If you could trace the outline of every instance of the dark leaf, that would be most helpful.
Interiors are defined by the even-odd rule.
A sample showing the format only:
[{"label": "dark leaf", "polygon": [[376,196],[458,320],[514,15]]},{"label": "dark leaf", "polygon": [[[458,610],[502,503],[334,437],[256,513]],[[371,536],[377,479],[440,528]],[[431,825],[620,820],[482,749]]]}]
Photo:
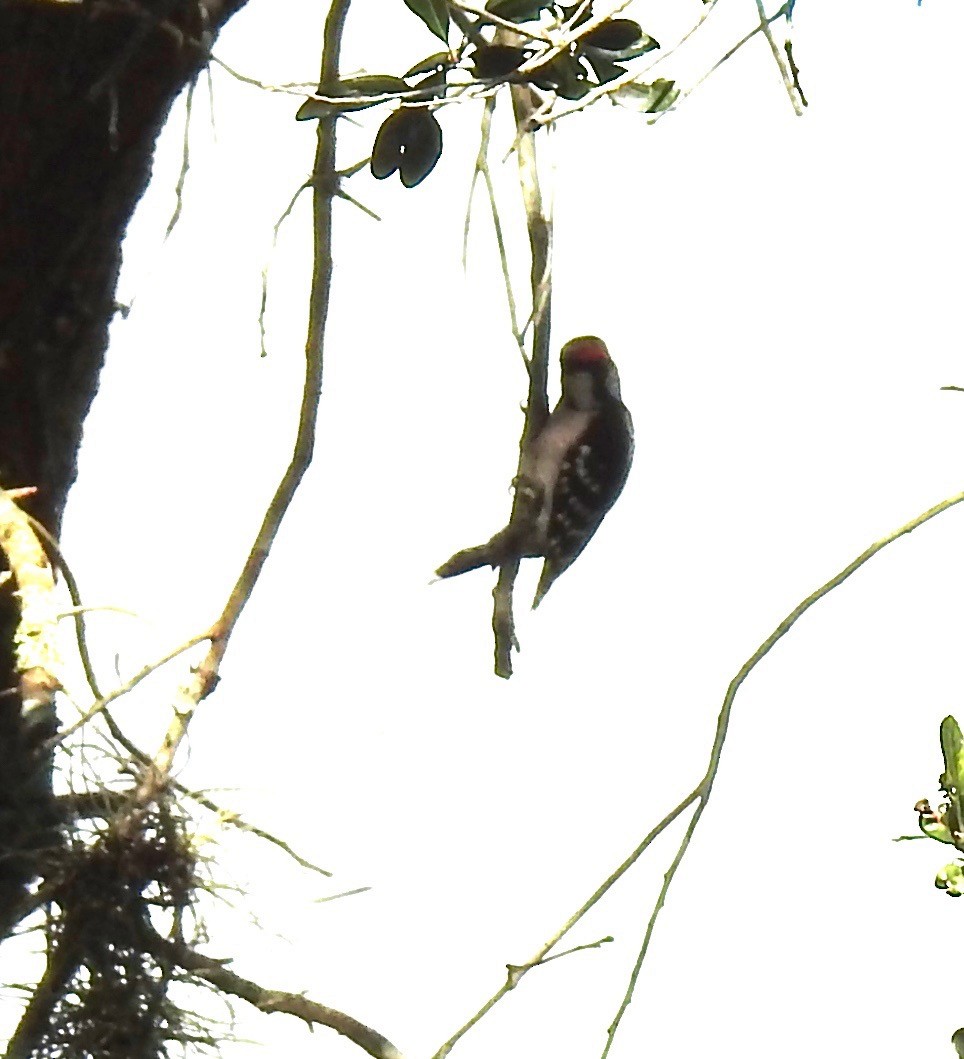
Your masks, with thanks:
[{"label": "dark leaf", "polygon": [[414,111],[419,120],[410,127],[408,139],[404,145],[400,166],[401,183],[408,188],[416,186],[434,169],[442,153],[442,132],[440,124],[432,113],[426,110]]},{"label": "dark leaf", "polygon": [[582,44],[610,51],[620,52],[634,46],[644,35],[640,25],[632,20],[615,18],[607,20],[594,28],[580,38]]},{"label": "dark leaf", "polygon": [[[570,24],[568,28],[572,29],[577,28],[591,19],[593,14],[592,7],[592,3],[588,4],[583,8],[582,4],[578,2],[570,6],[554,5],[560,13],[562,22]],[[574,21],[570,21],[578,14]]]},{"label": "dark leaf", "polygon": [[531,52],[523,48],[500,44],[494,44],[483,47],[477,47],[472,57],[473,71],[478,78],[492,78],[505,77],[517,68],[530,57]]},{"label": "dark leaf", "polygon": [[442,131],[437,119],[425,108],[403,107],[389,115],[378,130],[372,150],[371,171],[375,179],[384,179],[399,170],[403,186],[413,187],[426,177],[436,165],[442,150]]},{"label": "dark leaf", "polygon": [[592,49],[587,49],[584,56],[592,68],[599,83],[603,84],[621,76],[626,72],[625,68],[614,63],[610,59],[605,53]]},{"label": "dark leaf", "polygon": [[391,113],[383,122],[378,131],[373,145],[370,166],[373,176],[377,179],[385,179],[399,169],[403,144],[409,119],[407,115],[413,112],[402,108]]},{"label": "dark leaf", "polygon": [[520,23],[538,19],[541,11],[551,5],[551,0],[488,0],[485,10],[507,21]]},{"label": "dark leaf", "polygon": [[660,44],[653,38],[645,34],[641,38],[635,45],[631,47],[612,54],[621,61],[632,59],[651,51],[660,49]]},{"label": "dark leaf", "polygon": [[550,63],[534,71],[530,76],[531,82],[541,88],[554,91],[563,98],[572,99],[579,99],[589,91],[590,83],[585,71],[577,59],[569,53],[564,52],[553,59]]},{"label": "dark leaf", "polygon": [[448,38],[449,16],[445,0],[404,0],[407,7],[422,20],[426,26],[433,34],[447,44]]},{"label": "dark leaf", "polygon": [[430,74],[416,82],[413,88],[419,90],[421,94],[416,98],[420,99],[439,98],[445,95],[447,84],[447,71],[443,69]]},{"label": "dark leaf", "polygon": [[422,74],[426,74],[434,72],[440,69],[448,69],[452,64],[452,60],[449,52],[444,51],[434,53],[417,63],[404,73],[403,77],[407,78]]}]

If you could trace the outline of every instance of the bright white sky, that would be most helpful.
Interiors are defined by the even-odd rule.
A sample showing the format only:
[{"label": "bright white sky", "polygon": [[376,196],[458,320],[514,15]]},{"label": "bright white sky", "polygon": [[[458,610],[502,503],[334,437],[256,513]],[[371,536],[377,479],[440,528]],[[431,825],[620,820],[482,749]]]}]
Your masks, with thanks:
[{"label": "bright white sky", "polygon": [[[953,0],[799,3],[794,47],[811,107],[796,119],[761,37],[655,126],[605,103],[563,124],[552,140],[557,218],[554,344],[590,330],[609,341],[637,424],[637,460],[625,494],[591,546],[533,616],[520,607],[518,673],[508,685],[491,675],[489,574],[430,585],[431,571],[454,550],[485,538],[507,513],[525,381],[508,329],[484,201],[479,198],[467,277],[458,260],[479,113],[451,108],[442,115],[447,147],[437,171],[412,193],[362,172],[348,189],[384,220],[338,205],[335,282],[317,455],[231,648],[218,692],[200,709],[180,772],[337,874],[327,883],[249,839],[213,849],[215,878],[249,888],[252,897],[212,911],[210,951],[267,985],[306,992],[377,1027],[411,1059],[428,1056],[562,923],[703,773],[723,692],[742,662],[795,604],[877,539],[964,486],[964,396],[938,389],[964,380],[960,330],[960,51],[964,14]],[[931,887],[948,854],[933,843],[892,843],[916,828],[914,801],[937,794],[940,717],[961,709],[964,510],[954,510],[888,549],[798,623],[740,692],[716,792],[673,888],[613,1057],[874,1055],[879,1059],[946,1059],[964,1012],[951,985],[962,909]],[[120,295],[134,310],[116,325],[69,512],[64,545],[90,601],[132,608],[141,618],[98,618],[101,669],[129,672],[208,625],[221,606],[289,454],[300,387],[311,238],[307,198],[289,220],[272,263],[268,359],[259,358],[256,313],[273,224],[310,165],[315,126],[292,120],[299,98],[257,91],[214,69],[213,134],[206,90],[197,92],[183,218],[165,245],[185,116],[180,104],[162,141],[153,185],[131,229]],[[538,968],[452,1053],[461,1059],[598,1056],[625,985],[654,898],[681,831],[668,834],[570,936],[571,945],[613,934],[615,943]],[[308,0],[253,0],[222,35],[216,54],[237,70],[272,84],[316,78],[322,6]],[[402,3],[358,3],[349,20],[344,69],[397,73],[436,47]],[[334,1034],[239,1005],[238,1036],[224,1057],[360,1055]],[[754,23],[753,0],[721,0],[716,31],[658,72],[692,80]],[[156,745],[169,718],[156,701],[182,674],[175,668],[117,713],[146,747]],[[682,33],[701,5],[652,2],[643,27],[665,43]],[[343,134],[344,164],[366,156],[378,114]],[[365,884],[372,891],[328,904],[313,899]],[[500,191],[512,203],[512,161]]]}]

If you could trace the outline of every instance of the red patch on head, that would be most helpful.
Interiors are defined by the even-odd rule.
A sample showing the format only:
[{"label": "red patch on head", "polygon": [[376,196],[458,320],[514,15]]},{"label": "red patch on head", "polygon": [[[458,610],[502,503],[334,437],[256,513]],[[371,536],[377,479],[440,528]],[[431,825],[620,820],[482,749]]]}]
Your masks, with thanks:
[{"label": "red patch on head", "polygon": [[567,365],[580,364],[590,365],[609,360],[609,354],[605,342],[596,336],[583,336],[571,340],[564,345],[562,352],[562,358]]}]

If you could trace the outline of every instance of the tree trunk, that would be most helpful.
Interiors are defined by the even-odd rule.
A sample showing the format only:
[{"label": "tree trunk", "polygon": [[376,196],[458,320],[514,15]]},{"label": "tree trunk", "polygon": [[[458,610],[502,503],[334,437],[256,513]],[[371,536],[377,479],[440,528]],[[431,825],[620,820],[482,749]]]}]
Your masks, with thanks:
[{"label": "tree trunk", "polygon": [[[214,35],[246,0],[0,0],[0,488],[35,487],[36,493],[19,503],[54,534],[58,534],[68,490],[74,479],[83,422],[93,398],[106,349],[124,231],[149,178],[155,141],[177,94],[204,65]],[[16,925],[24,892],[57,854],[58,832],[50,788],[50,764],[35,752],[40,741],[56,729],[52,683],[18,671],[13,638],[21,615],[16,578],[0,583],[0,941]]]}]

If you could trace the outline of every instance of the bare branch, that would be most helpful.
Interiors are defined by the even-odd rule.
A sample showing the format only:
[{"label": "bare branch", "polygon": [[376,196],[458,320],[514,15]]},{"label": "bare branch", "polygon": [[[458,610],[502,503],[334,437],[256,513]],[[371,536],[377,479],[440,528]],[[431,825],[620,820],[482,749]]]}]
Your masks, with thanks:
[{"label": "bare branch", "polygon": [[159,659],[145,666],[127,681],[113,691],[97,700],[92,706],[88,708],[76,722],[60,731],[45,743],[45,750],[53,750],[100,713],[113,702],[127,694],[150,675],[186,651],[211,638],[211,632],[207,631],[194,636],[175,647]]},{"label": "bare branch", "polygon": [[[599,948],[614,941],[613,936],[606,936],[593,942],[581,944],[557,953],[547,956],[541,960],[539,965],[543,966],[551,962],[578,952]],[[510,972],[521,970],[510,965],[506,965]]]},{"label": "bare branch", "polygon": [[[213,691],[229,640],[260,576],[275,537],[313,456],[318,405],[322,386],[324,338],[327,320],[331,282],[332,201],[338,189],[335,163],[335,116],[324,116],[318,119],[317,145],[312,177],[314,232],[314,265],[310,297],[305,377],[297,434],[291,460],[272,498],[245,564],[219,618],[211,628],[209,652],[175,696],[173,717],[162,744],[142,780],[136,801],[142,806],[150,802],[165,783],[178,748],[185,735],[198,704]],[[350,0],[334,0],[326,18],[320,80],[323,84],[337,80],[342,34]]]},{"label": "bare branch", "polygon": [[265,320],[267,304],[269,271],[271,262],[271,256],[276,249],[281,227],[292,212],[301,194],[311,186],[310,181],[304,181],[296,190],[274,225],[271,246],[268,257],[262,269],[261,284],[261,299],[258,318],[261,357],[267,357]]},{"label": "bare branch", "polygon": [[[264,829],[243,820],[236,812],[220,808],[215,803],[199,792],[180,788],[186,795],[205,807],[216,812],[221,823],[251,834],[277,847],[303,868],[327,877],[332,877],[332,872],[324,869],[307,860],[295,851],[288,843]],[[362,892],[366,887],[353,892]],[[325,898],[330,900],[335,898]]]},{"label": "bare branch", "polygon": [[40,980],[33,989],[31,997],[7,1046],[3,1059],[28,1059],[35,1054],[35,1047],[41,1039],[55,1007],[62,996],[65,987],[76,971],[82,960],[83,948],[74,930],[67,930],[48,952],[46,968]]},{"label": "bare branch", "polygon": [[155,952],[159,952],[196,976],[207,981],[223,992],[238,997],[265,1013],[283,1012],[300,1018],[311,1026],[318,1024],[331,1028],[349,1039],[375,1059],[404,1059],[401,1052],[384,1036],[345,1013],[310,1000],[303,995],[263,987],[228,970],[222,961],[203,956],[187,946],[155,936],[149,939]]},{"label": "bare branch", "polygon": [[492,119],[496,101],[493,95],[485,100],[481,124],[480,143],[469,191],[463,237],[463,268],[467,267],[468,241],[472,208],[472,201],[477,180],[481,176],[485,183],[501,267],[512,333],[527,369],[529,361],[525,348],[525,339],[519,326],[517,308],[508,265],[508,260],[500,214],[495,196],[495,191],[488,159]]},{"label": "bare branch", "polygon": [[209,57],[210,62],[220,67],[237,80],[244,83],[268,92],[302,96],[306,90],[310,91],[314,86],[314,82],[294,82],[277,85],[272,85],[242,74],[235,70],[212,53]]},{"label": "bare branch", "polygon": [[190,166],[190,134],[194,95],[197,84],[197,75],[191,79],[188,85],[185,102],[185,117],[181,165],[175,187],[175,206],[165,232],[164,241],[168,239],[178,222],[183,208],[183,193]]},{"label": "bare branch", "polygon": [[622,1018],[632,999],[640,971],[647,953],[657,918],[663,907],[667,893],[707,805],[715,782],[730,721],[733,704],[737,691],[750,673],[807,610],[841,584],[885,547],[952,507],[964,501],[963,491],[934,506],[868,548],[838,573],[794,608],[744,663],[729,685],[722,704],[706,773],[694,793],[699,799],[699,803],[688,825],[676,854],[668,870],[647,925],[642,944],[623,999],[607,1034],[607,1042],[602,1054],[603,1059],[607,1056]]},{"label": "bare branch", "polygon": [[[804,105],[795,74],[792,74],[784,53],[776,41],[771,26],[772,20],[766,14],[763,0],[755,0],[762,31],[767,41],[791,103],[797,116],[802,115]],[[784,3],[780,9],[780,13],[787,14],[788,10],[788,3]]]},{"label": "bare branch", "polygon": [[698,791],[693,791],[661,820],[626,859],[597,889],[590,897],[529,960],[520,965],[507,965],[508,975],[505,983],[455,1034],[439,1048],[432,1059],[444,1059],[461,1037],[486,1015],[505,995],[513,989],[530,970],[547,962],[546,958],[551,950],[636,862],[642,854],[698,797]]},{"label": "bare branch", "polygon": [[40,521],[27,514],[27,519],[43,542],[46,553],[56,565],[64,579],[73,605],[73,615],[78,651],[85,676],[94,698],[102,698],[94,672],[87,642],[85,616],[86,612],[76,579],[63,553],[57,540]]},{"label": "bare branch", "polygon": [[[547,387],[551,313],[551,216],[545,211],[541,191],[531,114],[538,106],[538,96],[527,86],[513,85],[511,92],[518,136],[517,151],[520,188],[525,209],[530,249],[530,282],[533,330],[531,355],[528,360],[528,390],[524,424],[520,447],[520,471],[523,452],[531,439],[542,429],[548,417]],[[520,560],[514,559],[500,566],[498,580],[493,592],[493,612],[492,623],[495,645],[495,673],[507,680],[512,674],[512,651],[518,647],[514,626],[512,595]],[[522,514],[521,492],[516,491],[509,525]]]}]

